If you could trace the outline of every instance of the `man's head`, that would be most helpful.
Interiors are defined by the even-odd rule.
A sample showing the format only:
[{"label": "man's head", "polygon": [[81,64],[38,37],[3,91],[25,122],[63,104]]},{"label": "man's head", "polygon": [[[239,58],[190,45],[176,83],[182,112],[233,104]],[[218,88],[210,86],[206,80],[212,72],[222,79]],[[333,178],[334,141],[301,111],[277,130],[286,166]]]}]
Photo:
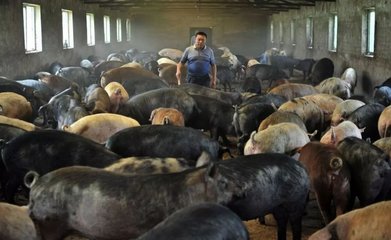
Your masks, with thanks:
[{"label": "man's head", "polygon": [[207,37],[207,34],[204,32],[200,32],[202,31],[195,33],[195,44],[196,48],[203,48],[205,45]]}]

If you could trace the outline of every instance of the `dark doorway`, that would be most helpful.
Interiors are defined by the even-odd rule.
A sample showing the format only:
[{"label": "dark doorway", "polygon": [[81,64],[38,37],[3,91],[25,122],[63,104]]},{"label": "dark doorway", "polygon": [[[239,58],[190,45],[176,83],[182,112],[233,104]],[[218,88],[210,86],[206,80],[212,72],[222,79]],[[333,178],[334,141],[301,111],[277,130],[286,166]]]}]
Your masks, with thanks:
[{"label": "dark doorway", "polygon": [[212,42],[213,44],[212,37],[212,28],[200,27],[191,27],[189,31],[189,45],[191,45],[195,42],[192,41],[194,38],[195,33],[199,31],[205,32],[207,34],[207,38],[206,45],[212,47]]}]

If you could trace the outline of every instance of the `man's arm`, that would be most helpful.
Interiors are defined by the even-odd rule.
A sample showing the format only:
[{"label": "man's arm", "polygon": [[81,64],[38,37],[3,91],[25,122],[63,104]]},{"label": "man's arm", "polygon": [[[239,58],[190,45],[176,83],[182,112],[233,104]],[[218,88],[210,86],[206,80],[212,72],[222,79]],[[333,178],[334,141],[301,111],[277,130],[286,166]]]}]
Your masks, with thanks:
[{"label": "man's arm", "polygon": [[216,64],[212,64],[211,73],[211,84],[210,82],[211,88],[216,88],[217,80],[217,68]]},{"label": "man's arm", "polygon": [[178,82],[178,85],[181,85],[181,73],[182,75],[181,71],[181,67],[182,68],[184,64],[181,62],[180,61],[177,65],[176,77]]}]

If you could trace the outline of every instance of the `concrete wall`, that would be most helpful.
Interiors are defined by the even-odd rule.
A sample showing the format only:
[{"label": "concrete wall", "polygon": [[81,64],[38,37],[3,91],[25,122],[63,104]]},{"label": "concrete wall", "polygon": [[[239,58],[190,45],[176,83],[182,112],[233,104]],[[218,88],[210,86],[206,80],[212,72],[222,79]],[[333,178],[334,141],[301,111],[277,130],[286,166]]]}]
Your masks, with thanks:
[{"label": "concrete wall", "polygon": [[213,45],[214,47],[227,46],[233,53],[248,56],[259,56],[266,48],[266,35],[268,30],[267,17],[254,15],[246,16],[245,14],[228,16],[223,14],[200,15],[196,13],[186,14],[158,13],[160,14],[140,14],[132,15],[132,28],[134,31],[134,44],[141,50],[157,51],[163,48],[175,48],[183,50],[188,46],[189,42],[190,28],[200,27],[212,29],[212,43],[208,40],[206,45]]},{"label": "concrete wall", "polygon": [[[81,60],[93,54],[99,56],[105,57],[108,53],[130,48],[132,43],[124,41],[125,25],[125,19],[127,15],[118,11],[112,11],[100,8],[97,6],[80,4],[83,1],[75,0],[69,0],[63,1],[53,0],[49,1],[45,0],[30,0],[26,1],[14,0],[0,0],[0,20],[2,24],[0,26],[0,76],[5,76],[11,79],[21,79],[33,77],[36,72],[41,71],[47,71],[50,64],[55,61],[59,61],[66,66],[78,66]],[[24,2],[41,5],[42,37],[42,44],[43,52],[26,54],[24,48],[22,3]],[[62,24],[61,9],[73,10],[74,34],[74,49],[63,49],[62,44]],[[86,41],[86,12],[91,12],[95,14],[96,46],[87,46]],[[103,15],[107,15],[111,17],[111,44],[105,44],[103,38]],[[122,18],[123,37],[123,41],[118,43],[115,38],[116,34],[115,19],[118,17]]]},{"label": "concrete wall", "polygon": [[[381,83],[391,76],[391,46],[389,38],[389,33],[391,29],[391,5],[389,1],[385,0],[338,0],[334,2],[321,3],[317,2],[315,7],[304,7],[299,10],[291,11],[273,15],[268,21],[273,21],[274,29],[274,43],[270,43],[270,32],[269,30],[268,43],[269,47],[279,47],[279,22],[283,22],[284,36],[284,45],[283,47],[288,53],[297,58],[310,58],[319,59],[325,57],[332,59],[335,65],[334,76],[340,76],[347,67],[354,67],[358,74],[358,83],[357,92],[369,95],[373,95],[373,87]],[[375,7],[376,15],[376,34],[375,53],[374,57],[367,57],[363,55],[361,50],[362,28],[362,17],[364,9],[369,7]],[[337,52],[332,52],[328,51],[328,27],[329,17],[331,12],[336,12],[338,15],[338,43]],[[311,49],[306,48],[306,34],[305,30],[306,24],[306,18],[312,16],[314,20],[314,47]],[[296,21],[296,46],[293,46],[290,38],[290,22],[292,19]]]}]

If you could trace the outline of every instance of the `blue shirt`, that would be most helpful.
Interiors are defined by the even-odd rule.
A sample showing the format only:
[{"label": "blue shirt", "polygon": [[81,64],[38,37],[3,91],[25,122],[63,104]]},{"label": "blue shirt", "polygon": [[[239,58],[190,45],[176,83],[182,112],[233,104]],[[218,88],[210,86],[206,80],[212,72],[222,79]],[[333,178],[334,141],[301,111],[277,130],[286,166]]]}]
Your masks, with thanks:
[{"label": "blue shirt", "polygon": [[180,60],[180,62],[184,64],[188,61],[188,65],[187,67],[188,75],[193,76],[204,76],[209,74],[211,68],[212,67],[210,66],[215,64],[215,60],[213,50],[205,45],[203,49],[196,49],[195,46],[191,46],[186,48]]}]

